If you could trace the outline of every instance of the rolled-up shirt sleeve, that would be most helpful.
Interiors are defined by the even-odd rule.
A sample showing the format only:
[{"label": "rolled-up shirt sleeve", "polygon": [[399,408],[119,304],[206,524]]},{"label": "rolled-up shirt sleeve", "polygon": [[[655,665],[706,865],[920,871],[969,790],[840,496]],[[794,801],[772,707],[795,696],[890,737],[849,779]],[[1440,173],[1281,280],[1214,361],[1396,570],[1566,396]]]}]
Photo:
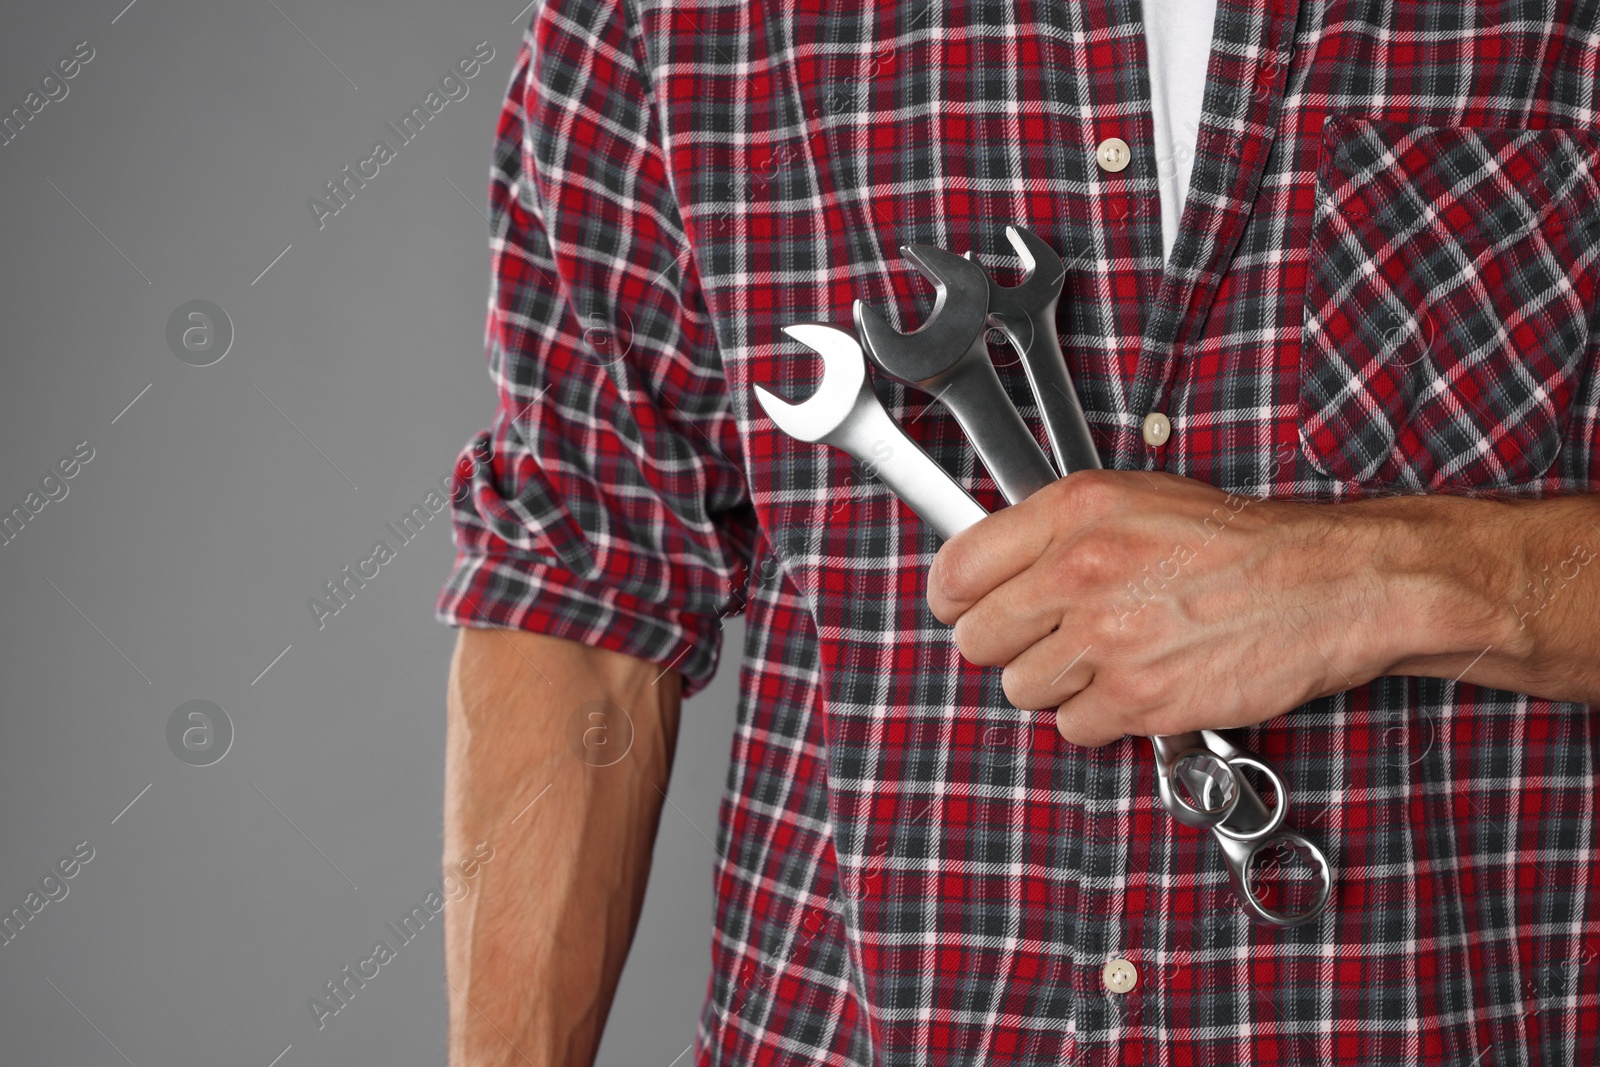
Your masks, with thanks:
[{"label": "rolled-up shirt sleeve", "polygon": [[636,37],[620,4],[584,4],[583,25],[552,0],[540,5],[521,47],[499,127],[490,187],[492,281],[485,341],[499,405],[491,424],[467,443],[454,470],[451,499],[456,561],[436,607],[444,623],[535,631],[619,651],[682,673],[687,694],[702,688],[716,668],[722,622],[739,602],[755,533],[733,416],[716,343],[668,175]]}]

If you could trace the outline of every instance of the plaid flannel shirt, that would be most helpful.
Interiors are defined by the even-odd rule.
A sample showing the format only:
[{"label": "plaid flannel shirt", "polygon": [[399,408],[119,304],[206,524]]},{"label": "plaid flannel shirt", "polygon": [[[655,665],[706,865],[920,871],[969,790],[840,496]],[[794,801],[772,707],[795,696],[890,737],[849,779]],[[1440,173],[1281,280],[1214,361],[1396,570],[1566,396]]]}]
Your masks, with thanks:
[{"label": "plaid flannel shirt", "polygon": [[[1148,79],[1139,0],[1032,4],[875,0],[862,4],[545,0],[537,5],[501,119],[494,166],[489,361],[500,412],[467,451],[455,520],[459,559],[438,611],[446,622],[537,630],[636,655],[703,687],[717,661],[722,618],[746,615],[737,734],[719,823],[713,970],[695,1052],[698,1064],[1600,1064],[1600,914],[1590,906],[1596,866],[1597,743],[1593,709],[1443,680],[1385,676],[1244,731],[1245,742],[1288,775],[1298,827],[1324,846],[1336,869],[1335,901],[1320,921],[1288,931],[1254,926],[1236,908],[1211,836],[1178,826],[1156,803],[1147,744],[1132,739],[1089,752],[1061,741],[1051,716],[1011,708],[995,671],[966,664],[923,600],[936,537],[847,456],[783,437],[752,402],[753,383],[802,398],[817,380],[815,357],[779,332],[792,321],[847,323],[858,295],[908,329],[924,317],[932,294],[896,249],[913,241],[976,253],[1007,282],[1016,276],[1002,226],[1027,225],[1069,260],[1059,317],[1066,357],[1107,467],[1177,472],[1240,494],[1331,502],[1397,492],[1549,494],[1600,489],[1600,346],[1594,333],[1600,226],[1600,10],[1594,0],[1220,0],[1189,198],[1169,266],[1163,263]],[[1002,502],[953,420],[924,395],[879,382],[889,412],[990,510]],[[1037,415],[1018,364],[996,348],[1002,379],[1037,433]],[[1131,145],[1132,163],[1117,174],[1096,167],[1096,144],[1113,135]],[[1100,968],[1117,956],[1139,969],[1132,992],[1108,992]],[[1171,417],[1171,440],[1151,448],[1139,428],[1152,410]],[[1600,531],[1570,531],[1574,556],[1600,546]]]}]

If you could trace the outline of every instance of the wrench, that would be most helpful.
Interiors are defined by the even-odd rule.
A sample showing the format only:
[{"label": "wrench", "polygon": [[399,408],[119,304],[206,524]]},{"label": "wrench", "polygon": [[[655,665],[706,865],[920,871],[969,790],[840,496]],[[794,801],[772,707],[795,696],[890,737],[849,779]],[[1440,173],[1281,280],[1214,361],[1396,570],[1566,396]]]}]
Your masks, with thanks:
[{"label": "wrench", "polygon": [[[1315,919],[1326,908],[1332,889],[1327,858],[1303,836],[1280,828],[1287,806],[1287,789],[1270,767],[1212,730],[1153,739],[1162,802],[1180,822],[1199,828],[1211,828],[1222,846],[1233,885],[1254,920],[1283,928]],[[781,430],[801,440],[832,445],[873,467],[885,484],[946,540],[985,516],[983,509],[891,420],[868,383],[860,346],[846,333],[828,326],[809,324],[787,327],[785,332],[823,356],[824,380],[809,400],[792,405],[756,385],[757,400]],[[947,342],[964,338],[970,309],[980,299],[987,314],[989,277],[977,264],[935,249],[906,249],[922,272],[941,284],[933,317],[917,335],[900,335],[878,319],[889,356],[916,374],[916,356],[901,345],[942,322],[930,336]],[[1255,889],[1256,859],[1268,845],[1291,846],[1310,857],[1319,881],[1317,897],[1306,910],[1288,913],[1271,910]],[[985,284],[981,294],[965,286],[966,308],[949,309],[942,271],[955,274],[940,257],[977,270]],[[1047,472],[1049,464],[1000,387],[982,342],[982,319],[975,330],[983,364],[999,395],[991,410],[1011,413]],[[1250,766],[1269,777],[1279,802],[1270,810],[1234,765]],[[948,389],[963,378],[951,369],[973,359],[972,342],[931,375]],[[974,426],[962,425],[982,456],[988,427],[1004,427],[1004,420],[989,420],[979,403]],[[1031,489],[1007,489],[1006,498],[1014,504],[1053,479],[1053,471]],[[1040,395],[1037,377],[1029,376],[1042,410],[1059,407],[1059,399]],[[1065,427],[1074,418],[1082,420],[1081,408],[1056,412]],[[1088,452],[1093,468],[1101,465],[1091,443]],[[864,306],[858,300],[855,318],[862,324]]]},{"label": "wrench", "polygon": [[[785,401],[758,385],[753,387],[758,403],[781,431],[801,441],[831,445],[876,468],[877,476],[940,536],[947,540],[985,516],[985,510],[941,467],[905,435],[881,405],[868,380],[862,349],[848,333],[819,323],[785,326],[785,333],[822,356],[823,378],[811,397],[797,404]],[[1231,812],[1240,795],[1207,752],[1180,745],[1163,764],[1184,781],[1192,796],[1221,798]]]},{"label": "wrench", "polygon": [[[1205,730],[1207,748],[1231,764],[1247,764],[1273,778],[1279,803],[1270,810],[1246,782],[1229,821],[1211,828],[1222,849],[1235,893],[1244,900],[1246,913],[1262,924],[1286,928],[1302,925],[1320,916],[1331,899],[1332,874],[1329,862],[1321,850],[1297,831],[1280,828],[1287,809],[1287,793],[1278,777],[1257,758],[1232,744],[1221,732]],[[1308,860],[1315,887],[1313,899],[1299,910],[1275,910],[1264,901],[1258,887],[1259,872],[1258,857],[1271,847],[1288,848]]]},{"label": "wrench", "polygon": [[902,335],[879,313],[858,299],[854,306],[855,326],[870,359],[892,379],[933,394],[956,418],[1005,497],[1014,502],[1056,480],[1055,471],[1005,392],[990,358],[985,340],[990,281],[982,266],[942,249],[924,245],[907,245],[901,251],[936,288],[936,302],[926,322],[914,332]]},{"label": "wrench", "polygon": [[[1156,761],[1158,794],[1163,805],[1181,824],[1214,832],[1225,855],[1234,888],[1254,920],[1284,928],[1313,920],[1325,909],[1332,889],[1329,865],[1321,851],[1297,832],[1279,829],[1288,807],[1288,787],[1271,767],[1214,730],[1150,737]],[[1019,227],[1007,227],[1006,235],[1030,272],[1020,286],[1000,287],[991,282],[989,312],[1019,353],[1057,458],[1065,472],[1102,467],[1061,353],[1053,316],[1064,276],[1060,258],[1041,238]],[[1305,911],[1287,914],[1270,909],[1255,889],[1255,857],[1267,844],[1290,845],[1309,857],[1319,880],[1317,897]],[[1268,809],[1253,786],[1237,768],[1248,766],[1264,776],[1277,798],[1276,809]]]},{"label": "wrench", "polygon": [[1098,455],[1065,361],[1056,326],[1056,309],[1066,273],[1062,258],[1043,240],[1023,227],[1006,226],[1005,234],[1027,272],[1018,286],[1001,286],[989,275],[988,310],[990,320],[1003,330],[1018,354],[1040,409],[1041,417],[1061,475],[1099,466]]},{"label": "wrench", "polygon": [[[1010,287],[997,285],[988,274],[988,316],[1003,330],[1022,361],[1057,460],[1064,473],[1103,466],[1066,367],[1055,324],[1055,312],[1065,275],[1063,260],[1049,245],[1028,230],[1008,225],[1005,234],[1028,271],[1022,283]],[[1178,821],[1193,828],[1210,829],[1232,814],[1248,784],[1235,777],[1226,762],[1208,753],[1199,731],[1177,735],[1152,737],[1160,799]],[[1007,496],[1013,505],[1023,498]]]},{"label": "wrench", "polygon": [[905,434],[883,407],[867,377],[866,362],[859,344],[849,333],[823,324],[797,324],[784,327],[784,332],[822,356],[823,379],[811,397],[797,404],[785,401],[758,385],[753,388],[759,404],[780,430],[797,439],[837,447],[870,468],[905,503],[946,540],[986,515],[980,505],[941,467]]},{"label": "wrench", "polygon": [[[956,417],[1010,504],[1016,504],[1055,480],[1055,472],[1002,387],[989,356],[984,335],[990,310],[991,278],[975,261],[930,246],[910,244],[901,250],[936,287],[935,307],[924,325],[909,335],[897,332],[878,313],[857,299],[854,309],[857,329],[872,360],[894,379],[935,394]],[[1177,820],[1195,828],[1210,828],[1231,814],[1240,794],[1228,765],[1204,751],[1199,733],[1153,739],[1162,799]],[[1057,410],[1056,423],[1068,429],[1064,439],[1087,441],[1086,461],[1101,466],[1079,407],[1063,408],[1067,397],[1042,394],[1034,391],[1042,409]],[[1049,306],[1053,308],[1061,283],[1041,276],[1040,292],[1050,289]],[[1057,358],[1061,381],[1067,381],[1064,362]],[[1035,291],[1028,291],[1026,305],[1038,304]]]}]

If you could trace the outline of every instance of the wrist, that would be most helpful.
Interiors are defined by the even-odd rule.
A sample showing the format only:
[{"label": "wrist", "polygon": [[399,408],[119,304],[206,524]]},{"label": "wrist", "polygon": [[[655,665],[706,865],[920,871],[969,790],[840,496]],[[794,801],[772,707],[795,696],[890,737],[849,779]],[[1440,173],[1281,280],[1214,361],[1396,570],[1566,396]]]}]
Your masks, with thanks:
[{"label": "wrist", "polygon": [[1456,676],[1490,648],[1515,655],[1528,637],[1517,616],[1517,590],[1526,582],[1526,550],[1507,501],[1440,494],[1384,497],[1345,505],[1351,512],[1352,560],[1378,592],[1372,635],[1380,673]]}]

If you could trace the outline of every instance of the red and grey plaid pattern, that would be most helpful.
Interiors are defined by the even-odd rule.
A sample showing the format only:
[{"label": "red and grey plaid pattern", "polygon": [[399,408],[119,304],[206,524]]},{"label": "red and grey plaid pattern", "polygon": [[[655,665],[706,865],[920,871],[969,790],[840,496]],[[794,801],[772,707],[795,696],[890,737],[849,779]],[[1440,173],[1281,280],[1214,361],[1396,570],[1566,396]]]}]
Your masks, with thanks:
[{"label": "red and grey plaid pattern", "polygon": [[1532,483],[1553,464],[1581,376],[1600,272],[1600,187],[1589,167],[1600,141],[1593,131],[1436,127],[1342,116],[1325,124],[1306,307],[1301,389],[1303,431],[1318,469],[1341,480],[1369,484],[1397,483],[1404,490],[1514,488]]},{"label": "red and grey plaid pattern", "polygon": [[[1062,742],[1050,716],[1011,709],[995,672],[966,665],[922,598],[936,538],[846,456],[784,438],[751,402],[756,382],[802,397],[815,381],[814,359],[778,331],[795,320],[847,323],[859,295],[907,329],[927,312],[931,293],[896,250],[911,241],[976,252],[1002,276],[1015,272],[1001,227],[1016,221],[1048,239],[1070,263],[1059,319],[1070,367],[1108,467],[1181,472],[1237,493],[1327,501],[1398,491],[1600,491],[1600,361],[1596,285],[1600,8],[1591,2],[1220,0],[1191,194],[1165,271],[1139,2],[774,4],[546,0],[537,7],[503,115],[491,188],[494,281],[487,336],[500,413],[466,453],[466,500],[455,512],[459,562],[439,605],[446,622],[534,629],[629,652],[702,686],[715,667],[722,618],[746,614],[739,720],[718,837],[714,970],[695,1055],[700,1064],[1559,1064],[1600,1062],[1600,914],[1592,907],[1600,753],[1591,709],[1444,681],[1386,677],[1247,730],[1246,743],[1288,774],[1297,826],[1324,845],[1337,870],[1336,900],[1321,921],[1286,932],[1255,927],[1236,910],[1211,836],[1181,828],[1156,806],[1148,751],[1135,740],[1088,752]],[[921,395],[881,382],[889,410],[990,509],[1002,502],[951,418]],[[1099,971],[1115,955],[1139,968],[1133,993],[1107,993]],[[1093,148],[1113,134],[1132,146],[1127,170],[1100,172]],[[1034,412],[1020,368],[999,348],[1002,377],[1026,416]],[[1155,409],[1172,418],[1171,442],[1152,450],[1138,430]]]}]

